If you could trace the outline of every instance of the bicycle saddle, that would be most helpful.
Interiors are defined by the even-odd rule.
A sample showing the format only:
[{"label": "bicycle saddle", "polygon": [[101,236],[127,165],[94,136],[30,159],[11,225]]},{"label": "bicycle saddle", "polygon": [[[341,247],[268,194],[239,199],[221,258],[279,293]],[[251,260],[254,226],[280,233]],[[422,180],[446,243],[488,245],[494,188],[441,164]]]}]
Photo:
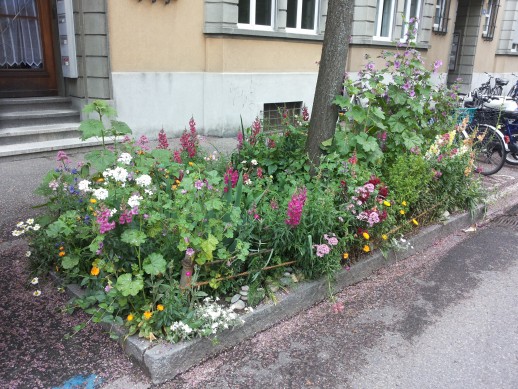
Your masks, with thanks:
[{"label": "bicycle saddle", "polygon": [[498,78],[495,79],[496,85],[503,86],[508,84],[509,80]]}]

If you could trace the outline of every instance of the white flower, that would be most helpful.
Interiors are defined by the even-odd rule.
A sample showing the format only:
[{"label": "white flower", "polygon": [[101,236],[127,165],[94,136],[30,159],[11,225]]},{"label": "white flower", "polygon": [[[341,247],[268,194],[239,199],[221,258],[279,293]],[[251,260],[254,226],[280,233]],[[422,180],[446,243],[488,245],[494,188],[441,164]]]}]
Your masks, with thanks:
[{"label": "white flower", "polygon": [[137,185],[143,187],[147,187],[151,184],[152,180],[150,176],[145,174],[143,175],[142,175],[135,180]]},{"label": "white flower", "polygon": [[35,231],[38,231],[40,229],[40,225],[39,224],[35,224],[33,227],[34,232]]},{"label": "white flower", "polygon": [[83,180],[78,183],[78,188],[79,190],[85,192],[89,192],[93,190],[88,186],[90,185],[90,181],[86,180]]},{"label": "white flower", "polygon": [[41,291],[39,290],[37,290],[33,292],[33,296],[36,296],[37,297],[41,295]]},{"label": "white flower", "polygon": [[37,285],[39,281],[38,277],[34,277],[31,281],[32,286],[33,285]]},{"label": "white flower", "polygon": [[258,164],[257,160],[253,159],[252,161],[251,159],[251,164],[255,166]]},{"label": "white flower", "polygon": [[107,190],[103,188],[98,188],[93,191],[93,196],[98,200],[104,200],[107,198],[109,194],[108,190]]},{"label": "white flower", "polygon": [[252,185],[252,181],[249,179],[248,178],[245,182],[245,185]]},{"label": "white flower", "polygon": [[112,217],[116,212],[117,214],[117,209],[115,208],[114,208],[110,210],[110,217]]},{"label": "white flower", "polygon": [[247,163],[246,159],[245,161],[244,159],[241,163],[242,165],[243,163],[243,165]]},{"label": "white flower", "polygon": [[32,225],[34,223],[34,219],[31,218],[26,220],[27,224]]},{"label": "white flower", "polygon": [[16,227],[20,228],[24,226],[24,223],[22,222],[18,222],[16,225]]},{"label": "white flower", "polygon": [[26,257],[30,257],[31,255],[31,251],[26,251],[25,255]]},{"label": "white flower", "polygon": [[22,235],[23,233],[23,231],[15,230],[13,232],[12,230],[12,235],[16,237]]},{"label": "white flower", "polygon": [[128,153],[122,153],[118,159],[118,162],[120,162],[124,164],[128,165],[131,163],[132,159],[131,155]]},{"label": "white flower", "polygon": [[140,201],[144,199],[139,195],[137,194],[133,195],[128,199],[128,205],[132,208],[137,207],[140,205]]},{"label": "white flower", "polygon": [[128,171],[122,167],[118,167],[114,169],[108,169],[102,173],[105,178],[111,177],[116,181],[118,181],[124,183],[127,179],[128,175]]},{"label": "white flower", "polygon": [[143,191],[148,195],[150,196],[154,194],[154,192],[152,190],[146,189]]}]

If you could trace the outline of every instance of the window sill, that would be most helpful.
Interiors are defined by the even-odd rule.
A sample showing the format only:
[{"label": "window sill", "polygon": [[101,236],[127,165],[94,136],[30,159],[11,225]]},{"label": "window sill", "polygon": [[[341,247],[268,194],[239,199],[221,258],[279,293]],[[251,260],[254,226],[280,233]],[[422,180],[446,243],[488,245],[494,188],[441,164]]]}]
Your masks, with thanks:
[{"label": "window sill", "polygon": [[316,41],[320,42],[323,41],[324,35],[322,34],[314,34],[300,33],[281,31],[271,31],[267,30],[251,29],[216,26],[205,26],[204,33],[208,35],[218,35],[241,36],[261,38],[283,39],[296,40]]},{"label": "window sill", "polygon": [[[397,47],[398,43],[394,41],[376,40],[375,38],[353,37],[351,43],[354,45],[366,45],[370,46],[383,47],[392,48]],[[418,42],[413,45],[416,49],[424,50],[428,50],[430,47],[430,45],[425,43]],[[404,47],[406,46],[401,46]]]}]

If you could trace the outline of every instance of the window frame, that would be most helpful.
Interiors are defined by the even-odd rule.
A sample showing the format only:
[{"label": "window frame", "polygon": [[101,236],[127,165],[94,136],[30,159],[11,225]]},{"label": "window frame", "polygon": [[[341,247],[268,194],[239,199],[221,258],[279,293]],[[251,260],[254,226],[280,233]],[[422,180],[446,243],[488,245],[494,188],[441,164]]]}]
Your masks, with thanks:
[{"label": "window frame", "polygon": [[[274,31],[275,25],[275,19],[277,12],[277,7],[276,0],[269,0],[271,3],[271,12],[270,25],[260,25],[256,24],[256,0],[250,0],[250,23],[237,23],[237,27],[240,29],[249,29],[265,31]],[[239,9],[239,1],[238,3],[238,11]]]},{"label": "window frame", "polygon": [[[400,41],[405,42],[407,41],[406,36],[408,32],[408,26],[409,26],[408,22],[410,19],[410,11],[412,0],[404,0],[403,20],[402,31]],[[417,10],[415,18],[417,19],[416,26],[418,30],[412,42],[416,42],[418,40],[419,24],[420,17],[421,13],[422,4],[422,0],[417,0]]]},{"label": "window frame", "polygon": [[[393,33],[395,12],[396,0],[378,0],[377,5],[377,9],[375,21],[375,34],[373,38],[374,40],[383,41],[391,41]],[[388,30],[390,34],[386,37],[380,35],[382,28],[383,14],[382,16],[384,6],[386,1],[390,1],[391,3],[389,27]]]},{"label": "window frame", "polygon": [[286,32],[292,33],[311,34],[317,34],[318,22],[319,10],[320,0],[315,0],[315,6],[313,11],[314,13],[314,20],[312,29],[302,29],[302,12],[303,0],[297,0],[297,12],[296,21],[297,27],[293,28],[294,27],[286,27]]},{"label": "window frame", "polygon": [[[482,17],[485,18],[485,24],[483,24],[482,36],[484,40],[490,41],[493,40],[496,27],[496,22],[498,14],[498,9],[500,6],[500,0],[487,0],[488,4],[487,8],[488,12],[487,14],[483,14]],[[484,4],[485,6],[485,1]]]},{"label": "window frame", "polygon": [[[433,23],[433,28],[432,28],[435,33],[442,34],[446,34],[448,29],[449,17],[449,13],[451,5],[451,0],[436,0],[435,11]],[[437,13],[437,9],[440,11]]]}]

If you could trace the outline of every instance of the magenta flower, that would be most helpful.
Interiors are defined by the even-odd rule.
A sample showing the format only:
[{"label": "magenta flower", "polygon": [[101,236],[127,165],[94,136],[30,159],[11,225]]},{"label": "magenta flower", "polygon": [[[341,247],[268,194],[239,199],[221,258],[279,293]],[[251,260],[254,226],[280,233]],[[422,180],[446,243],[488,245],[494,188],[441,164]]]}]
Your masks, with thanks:
[{"label": "magenta flower", "polygon": [[224,192],[228,192],[228,186],[230,182],[232,188],[234,188],[237,184],[239,177],[239,172],[231,167],[229,167],[226,172],[224,176],[225,187]]},{"label": "magenta flower", "polygon": [[169,147],[167,137],[163,128],[162,128],[158,135],[158,144],[157,149],[168,149]]},{"label": "magenta flower", "polygon": [[62,162],[65,164],[69,163],[70,161],[68,156],[63,150],[59,150],[61,151],[58,151],[56,159],[58,162]]},{"label": "magenta flower", "polygon": [[301,189],[297,189],[293,195],[288,205],[287,215],[288,217],[285,221],[286,224],[294,227],[300,224],[303,208],[305,204],[307,197],[307,191],[305,187]]},{"label": "magenta flower", "polygon": [[309,112],[307,107],[304,105],[302,109],[302,115],[303,121],[308,122],[310,118]]}]

